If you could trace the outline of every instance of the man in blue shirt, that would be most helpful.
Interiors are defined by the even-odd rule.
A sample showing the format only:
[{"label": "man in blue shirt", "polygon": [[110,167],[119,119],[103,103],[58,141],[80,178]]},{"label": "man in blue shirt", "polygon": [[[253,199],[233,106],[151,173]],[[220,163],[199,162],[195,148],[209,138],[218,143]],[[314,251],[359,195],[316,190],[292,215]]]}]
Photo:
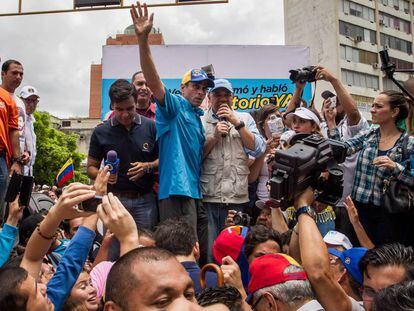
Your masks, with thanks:
[{"label": "man in blue shirt", "polygon": [[205,141],[203,127],[200,120],[203,111],[199,108],[206,95],[208,87],[214,87],[214,81],[210,79],[204,71],[199,69],[194,69],[186,73],[182,79],[181,88],[182,96],[170,94],[161,81],[153,61],[148,41],[148,36],[153,26],[153,14],[149,17],[145,3],[143,8],[138,3],[138,10],[131,8],[131,14],[139,46],[141,67],[149,87],[152,91],[157,104],[156,111],[156,117],[157,139],[159,143],[159,201],[159,212],[161,221],[173,217],[184,217],[196,233],[197,227],[197,215],[198,203],[201,198],[200,179],[203,146]]}]

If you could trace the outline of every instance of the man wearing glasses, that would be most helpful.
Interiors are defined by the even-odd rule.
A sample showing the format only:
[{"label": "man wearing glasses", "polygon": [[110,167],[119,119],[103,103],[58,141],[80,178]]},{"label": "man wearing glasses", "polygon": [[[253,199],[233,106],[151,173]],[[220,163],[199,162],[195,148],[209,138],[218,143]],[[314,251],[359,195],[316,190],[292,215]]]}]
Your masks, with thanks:
[{"label": "man wearing glasses", "polygon": [[36,135],[34,131],[34,125],[35,119],[33,115],[35,111],[40,98],[37,91],[34,87],[30,86],[26,86],[21,89],[20,96],[25,106],[26,113],[23,132],[24,134],[23,140],[24,142],[21,146],[23,150],[22,151],[27,152],[29,156],[29,159],[26,165],[24,165],[24,175],[33,176],[33,167],[35,162],[36,156]]}]

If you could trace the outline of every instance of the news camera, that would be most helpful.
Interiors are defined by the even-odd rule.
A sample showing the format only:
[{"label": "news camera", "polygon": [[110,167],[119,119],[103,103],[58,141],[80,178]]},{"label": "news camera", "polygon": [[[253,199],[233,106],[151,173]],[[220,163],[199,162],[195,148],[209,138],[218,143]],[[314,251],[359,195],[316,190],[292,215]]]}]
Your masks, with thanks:
[{"label": "news camera", "polygon": [[315,82],[316,80],[316,67],[314,66],[308,66],[300,69],[294,70],[290,70],[290,75],[289,79],[293,82],[298,82],[302,83],[309,82]]},{"label": "news camera", "polygon": [[[278,202],[282,210],[293,205],[295,197],[301,193],[309,187],[315,189],[318,194],[316,200],[322,203],[334,206],[339,202],[342,196],[343,188],[343,170],[338,164],[344,162],[346,155],[346,147],[344,143],[330,139],[326,139],[317,134],[298,139],[288,150],[276,150],[274,157],[274,163],[272,167],[272,175],[270,181],[270,197]],[[321,176],[323,172],[328,172],[328,176]]]}]

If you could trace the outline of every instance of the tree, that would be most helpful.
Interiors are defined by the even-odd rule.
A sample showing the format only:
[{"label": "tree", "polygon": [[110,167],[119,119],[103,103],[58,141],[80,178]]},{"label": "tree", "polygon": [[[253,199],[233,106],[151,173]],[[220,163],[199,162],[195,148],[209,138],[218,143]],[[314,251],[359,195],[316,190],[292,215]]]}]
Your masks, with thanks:
[{"label": "tree", "polygon": [[53,127],[49,113],[45,112],[35,112],[34,116],[36,120],[34,127],[37,138],[37,152],[36,161],[34,167],[34,173],[36,184],[42,184],[53,185],[57,174],[65,162],[70,158],[73,160],[75,172],[75,180],[84,183],[88,183],[88,178],[85,173],[81,172],[81,162],[86,156],[76,151],[78,135],[74,134],[66,134],[54,128]]}]

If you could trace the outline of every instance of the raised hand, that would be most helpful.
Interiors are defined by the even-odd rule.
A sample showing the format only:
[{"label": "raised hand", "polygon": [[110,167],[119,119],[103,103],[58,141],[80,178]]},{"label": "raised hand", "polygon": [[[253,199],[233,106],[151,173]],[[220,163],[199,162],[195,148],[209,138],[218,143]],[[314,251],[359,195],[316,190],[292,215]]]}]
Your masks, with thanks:
[{"label": "raised hand", "polygon": [[92,188],[92,186],[86,185],[79,183],[71,183],[65,190],[60,197],[55,205],[52,209],[58,215],[60,219],[70,219],[79,217],[83,217],[91,214],[92,213],[82,211],[76,208],[75,207],[82,202],[87,200],[93,198],[96,192]]},{"label": "raised hand", "polygon": [[350,222],[354,225],[359,223],[359,217],[358,212],[350,196],[347,196],[345,200],[344,205],[347,211],[349,218]]},{"label": "raised hand", "polygon": [[137,228],[134,220],[129,212],[125,208],[122,204],[117,197],[110,193],[102,198],[102,204],[98,206],[97,211],[99,217],[107,228],[120,240],[126,239],[131,237],[134,238],[138,238]]},{"label": "raised hand", "polygon": [[152,29],[153,25],[153,21],[154,13],[151,13],[150,17],[148,14],[147,4],[145,2],[142,7],[140,3],[141,2],[137,2],[136,7],[133,3],[130,12],[136,34],[138,38],[148,36],[148,35]]},{"label": "raised hand", "polygon": [[109,168],[110,167],[106,166],[101,170],[100,170],[95,180],[93,188],[96,192],[96,194],[102,196],[106,194],[107,194],[107,186],[110,174],[109,172]]}]

